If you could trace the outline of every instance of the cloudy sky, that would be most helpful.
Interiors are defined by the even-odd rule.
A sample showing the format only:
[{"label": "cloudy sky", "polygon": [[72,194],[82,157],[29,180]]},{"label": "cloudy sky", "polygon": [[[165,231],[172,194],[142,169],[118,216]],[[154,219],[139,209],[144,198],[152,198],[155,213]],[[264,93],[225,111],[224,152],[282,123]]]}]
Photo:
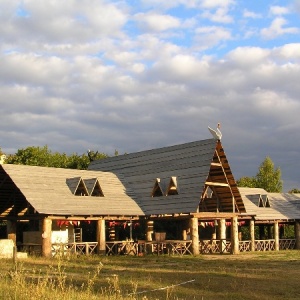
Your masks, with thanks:
[{"label": "cloudy sky", "polygon": [[53,151],[83,154],[89,149],[113,155],[116,148],[122,154],[209,138],[212,138],[206,126],[215,127],[220,122],[223,135],[222,142],[236,180],[242,176],[254,176],[265,157],[270,156],[276,166],[281,168],[285,191],[292,188],[300,188],[300,132],[300,1],[284,0],[257,1],[237,0],[142,0],[113,1],[94,0],[0,0],[0,146],[5,153],[12,154],[22,147],[47,145]]}]

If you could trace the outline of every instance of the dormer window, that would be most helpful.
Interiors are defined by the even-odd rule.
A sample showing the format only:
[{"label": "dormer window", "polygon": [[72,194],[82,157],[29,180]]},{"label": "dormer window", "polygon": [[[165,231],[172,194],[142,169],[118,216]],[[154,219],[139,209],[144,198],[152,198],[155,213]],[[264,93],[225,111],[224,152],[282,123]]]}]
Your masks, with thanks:
[{"label": "dormer window", "polygon": [[81,178],[80,180],[74,194],[77,196],[88,196],[88,192],[83,180]]},{"label": "dormer window", "polygon": [[268,195],[261,195],[262,200],[264,204],[264,207],[271,207],[270,204],[268,197]]},{"label": "dormer window", "polygon": [[266,194],[263,195],[261,194],[256,196],[258,196],[257,200],[258,198],[257,202],[258,200],[257,205],[259,207],[264,207],[269,208],[271,207],[270,204],[268,197],[268,195]]},{"label": "dormer window", "polygon": [[76,196],[89,196],[100,197],[104,197],[104,194],[97,178],[85,179],[80,178],[82,177],[76,177],[72,178],[68,178],[66,181],[67,184],[72,193]]},{"label": "dormer window", "polygon": [[162,189],[161,185],[160,184],[160,178],[157,178],[155,182],[155,184],[152,191],[152,197],[159,197],[164,195]]},{"label": "dormer window", "polygon": [[93,178],[91,179],[84,179],[85,184],[88,190],[89,195],[91,196],[100,197],[104,197],[104,195],[99,182],[97,178]]},{"label": "dormer window", "polygon": [[167,196],[172,195],[178,195],[177,179],[176,177],[171,177],[167,190],[166,194]]}]

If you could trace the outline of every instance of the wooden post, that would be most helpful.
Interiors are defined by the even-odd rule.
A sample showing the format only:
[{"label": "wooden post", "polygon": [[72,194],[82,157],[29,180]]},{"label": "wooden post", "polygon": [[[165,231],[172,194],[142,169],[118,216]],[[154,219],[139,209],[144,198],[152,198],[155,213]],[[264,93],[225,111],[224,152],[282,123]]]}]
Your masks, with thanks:
[{"label": "wooden post", "polygon": [[[150,242],[153,240],[152,236],[153,238],[154,226],[154,221],[150,220],[149,219],[146,223],[146,241]],[[153,245],[149,244],[150,245],[146,245],[145,251],[147,252],[145,253],[153,253]]]},{"label": "wooden post", "polygon": [[51,250],[52,245],[51,241],[52,225],[52,220],[48,218],[44,218],[43,220],[43,224],[42,231],[43,229],[42,236],[42,256],[48,258],[52,256],[52,248]]},{"label": "wooden post", "polygon": [[255,251],[255,222],[254,220],[250,220],[250,230],[251,246],[251,251]]},{"label": "wooden post", "polygon": [[199,240],[198,223],[198,218],[191,218],[190,221],[190,232],[191,236],[192,244],[191,243],[192,251],[193,255],[199,255]]},{"label": "wooden post", "polygon": [[300,250],[300,221],[296,221],[295,224],[295,233],[296,245],[296,249]]},{"label": "wooden post", "polygon": [[238,218],[236,217],[232,217],[231,220],[231,253],[234,254],[238,254],[239,252],[239,247],[238,230]]},{"label": "wooden post", "polygon": [[109,228],[109,240],[111,241],[115,241],[116,239],[115,225],[113,222]]},{"label": "wooden post", "polygon": [[97,221],[97,240],[98,244],[97,249],[98,254],[103,255],[107,254],[106,253],[106,243],[105,226],[105,221],[104,219],[100,219],[98,220]]},{"label": "wooden post", "polygon": [[150,220],[148,220],[146,224],[146,241],[152,241],[152,237],[154,230],[154,221]]},{"label": "wooden post", "polygon": [[16,226],[17,222],[15,220],[11,221],[13,220],[7,220],[7,238],[13,240],[15,247],[16,245]]},{"label": "wooden post", "polygon": [[219,227],[218,225],[219,233],[220,242],[219,247],[221,255],[225,250],[226,248],[226,221],[225,219],[221,219],[217,222],[219,222]]},{"label": "wooden post", "polygon": [[279,226],[278,222],[275,222],[274,225],[274,231],[273,235],[274,233],[275,245],[275,251],[279,251]]}]

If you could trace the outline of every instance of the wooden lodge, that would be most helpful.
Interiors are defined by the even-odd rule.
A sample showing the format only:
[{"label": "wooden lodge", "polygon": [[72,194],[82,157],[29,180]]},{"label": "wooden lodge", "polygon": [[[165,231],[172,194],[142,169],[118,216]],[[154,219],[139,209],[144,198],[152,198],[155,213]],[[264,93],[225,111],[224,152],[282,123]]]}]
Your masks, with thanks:
[{"label": "wooden lodge", "polygon": [[[110,255],[121,254],[144,255],[148,253],[188,254],[211,253],[229,253],[236,254],[242,251],[278,250],[283,249],[300,248],[300,194],[271,194],[261,189],[238,188],[231,170],[220,140],[208,139],[189,143],[117,156],[91,162],[88,170],[77,170],[6,164],[0,165],[0,239],[11,238],[19,251],[27,251],[31,253],[40,253],[47,258],[60,253],[90,254],[94,253]],[[294,237],[289,239],[284,238],[283,228],[288,225],[295,226]],[[249,238],[243,239],[241,228],[248,228]]]}]

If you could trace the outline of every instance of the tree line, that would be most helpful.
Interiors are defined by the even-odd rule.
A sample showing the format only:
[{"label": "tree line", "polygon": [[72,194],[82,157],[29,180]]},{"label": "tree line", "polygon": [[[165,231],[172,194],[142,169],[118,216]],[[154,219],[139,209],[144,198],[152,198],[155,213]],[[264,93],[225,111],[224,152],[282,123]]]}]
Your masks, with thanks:
[{"label": "tree line", "polygon": [[[46,145],[42,147],[36,146],[31,146],[26,148],[18,149],[15,154],[11,154],[6,156],[5,163],[10,164],[28,165],[37,166],[51,167],[62,168],[77,169],[86,170],[92,160],[102,159],[108,157],[108,155],[97,151],[88,151],[82,154],[73,153],[69,155],[65,153],[53,152]],[[4,154],[3,153],[0,147],[0,154]]]},{"label": "tree line", "polygon": [[[268,192],[281,193],[283,188],[283,182],[281,178],[281,171],[279,167],[275,168],[274,164],[271,158],[268,155],[260,165],[258,171],[256,175],[252,177],[241,177],[237,182],[238,187],[261,188]],[[289,191],[289,193],[300,193],[300,189],[294,188]]]}]

